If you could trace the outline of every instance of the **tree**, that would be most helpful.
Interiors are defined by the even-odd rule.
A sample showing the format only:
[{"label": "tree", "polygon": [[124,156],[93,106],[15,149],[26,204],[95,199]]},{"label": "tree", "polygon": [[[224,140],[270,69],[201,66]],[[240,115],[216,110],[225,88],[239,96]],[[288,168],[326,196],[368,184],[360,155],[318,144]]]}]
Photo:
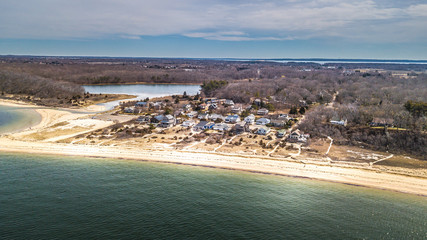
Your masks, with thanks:
[{"label": "tree", "polygon": [[291,110],[290,108],[289,114],[297,114],[298,112],[297,107],[293,106],[292,108],[291,106]]},{"label": "tree", "polygon": [[299,109],[299,113],[303,115],[305,113],[305,109],[306,108],[302,107]]}]

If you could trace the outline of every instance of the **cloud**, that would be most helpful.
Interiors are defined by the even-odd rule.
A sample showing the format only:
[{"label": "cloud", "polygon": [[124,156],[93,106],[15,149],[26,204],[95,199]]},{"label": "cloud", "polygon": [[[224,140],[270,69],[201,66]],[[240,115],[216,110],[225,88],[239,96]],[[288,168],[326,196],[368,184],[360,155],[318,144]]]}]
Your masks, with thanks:
[{"label": "cloud", "polygon": [[427,4],[417,4],[418,1],[350,0],[239,0],[232,1],[222,0],[165,0],[161,1],[139,0],[23,0],[17,1],[5,0],[0,2],[0,38],[65,39],[99,39],[118,37],[132,39],[138,39],[143,36],[180,35],[190,37],[224,41],[247,41],[325,38],[338,38],[378,42],[383,41],[396,42],[414,41],[426,38]]}]

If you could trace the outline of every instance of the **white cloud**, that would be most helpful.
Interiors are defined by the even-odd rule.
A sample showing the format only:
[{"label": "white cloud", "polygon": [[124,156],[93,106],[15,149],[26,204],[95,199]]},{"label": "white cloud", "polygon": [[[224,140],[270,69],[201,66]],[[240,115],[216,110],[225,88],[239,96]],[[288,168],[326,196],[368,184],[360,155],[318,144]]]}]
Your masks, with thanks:
[{"label": "white cloud", "polygon": [[427,38],[427,4],[405,4],[405,1],[396,1],[394,5],[387,1],[387,8],[380,4],[379,0],[363,0],[359,1],[349,0],[249,0],[245,1],[209,0],[165,0],[161,1],[139,0],[24,0],[2,0],[0,4],[0,38],[35,38],[39,39],[102,38],[114,37],[138,39],[142,36],[179,35],[215,40],[232,41],[304,39],[318,37],[322,38],[337,37],[370,41],[409,41]]}]

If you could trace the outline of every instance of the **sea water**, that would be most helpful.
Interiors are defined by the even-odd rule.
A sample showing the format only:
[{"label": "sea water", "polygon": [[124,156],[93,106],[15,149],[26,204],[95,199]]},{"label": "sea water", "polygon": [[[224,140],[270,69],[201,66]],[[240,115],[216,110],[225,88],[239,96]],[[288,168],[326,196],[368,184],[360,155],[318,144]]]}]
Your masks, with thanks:
[{"label": "sea water", "polygon": [[14,154],[0,153],[0,239],[427,239],[427,201],[425,197],[319,181],[190,166],[110,159]]}]

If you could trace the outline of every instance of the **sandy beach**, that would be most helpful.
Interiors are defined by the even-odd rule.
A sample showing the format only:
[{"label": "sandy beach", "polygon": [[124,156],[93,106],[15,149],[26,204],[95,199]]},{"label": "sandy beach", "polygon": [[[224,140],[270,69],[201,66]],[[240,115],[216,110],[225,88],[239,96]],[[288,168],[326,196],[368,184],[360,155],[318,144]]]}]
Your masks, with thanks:
[{"label": "sandy beach", "polygon": [[[91,107],[80,110],[67,111],[63,109],[54,109],[2,100],[0,105],[33,107],[42,117],[42,121],[36,126],[16,134],[4,135],[0,137],[0,151],[8,152],[63,155],[123,159],[168,163],[246,171],[256,173],[272,174],[313,179],[387,190],[418,195],[427,196],[427,176],[409,174],[397,174],[391,167],[375,166],[363,166],[355,164],[337,164],[301,158],[287,159],[264,156],[247,156],[228,153],[214,153],[208,152],[175,150],[167,148],[149,151],[130,146],[110,146],[79,144],[61,143],[55,142],[61,139],[84,132],[103,128],[112,125],[113,121],[94,119],[90,117],[92,112],[93,114],[102,110],[97,107]],[[46,128],[53,125],[59,125],[66,121],[70,125],[74,132],[66,132],[70,130],[64,128],[62,132],[48,139],[28,138],[40,132],[47,132]]]}]

